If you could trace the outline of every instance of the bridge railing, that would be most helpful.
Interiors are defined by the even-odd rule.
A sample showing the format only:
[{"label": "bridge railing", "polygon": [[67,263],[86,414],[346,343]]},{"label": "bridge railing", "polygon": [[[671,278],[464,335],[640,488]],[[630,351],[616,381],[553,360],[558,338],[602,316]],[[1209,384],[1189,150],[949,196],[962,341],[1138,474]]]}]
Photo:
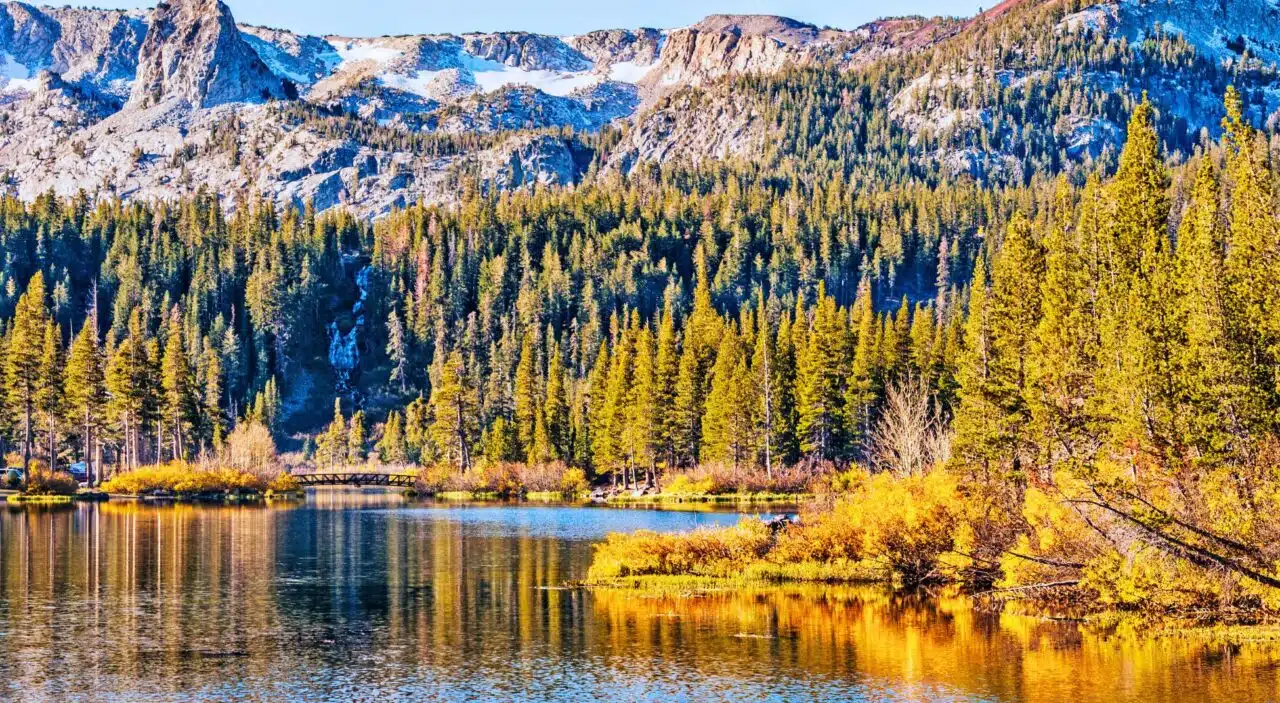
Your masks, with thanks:
[{"label": "bridge railing", "polygon": [[413,487],[417,478],[417,474],[347,471],[325,471],[321,472],[293,473],[293,477],[303,486],[378,486]]}]

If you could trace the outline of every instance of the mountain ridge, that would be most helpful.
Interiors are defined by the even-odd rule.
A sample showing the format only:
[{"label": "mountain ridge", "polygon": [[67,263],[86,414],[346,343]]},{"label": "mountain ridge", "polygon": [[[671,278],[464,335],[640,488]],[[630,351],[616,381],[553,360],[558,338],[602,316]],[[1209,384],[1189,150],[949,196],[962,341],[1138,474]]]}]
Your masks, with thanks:
[{"label": "mountain ridge", "polygon": [[[1272,58],[1280,57],[1280,33],[1268,23],[1278,12],[1270,0],[1224,0],[1206,13],[1189,0],[1084,2],[1077,0],[1009,0],[973,18],[889,18],[846,31],[768,15],[714,15],[679,29],[609,29],[562,37],[526,32],[403,35],[372,38],[301,35],[284,29],[239,25],[220,0],[170,0],[147,12],[42,8],[11,1],[0,6],[0,170],[7,171],[9,191],[29,200],[46,191],[103,197],[172,199],[201,184],[226,195],[265,196],[283,205],[343,206],[372,217],[413,202],[448,202],[462,177],[499,190],[536,184],[572,184],[585,175],[579,162],[562,157],[575,138],[617,128],[621,140],[597,158],[600,168],[625,171],[641,163],[749,157],[766,151],[771,106],[760,101],[760,84],[743,94],[741,80],[759,77],[782,81],[797,71],[827,71],[836,76],[888,70],[902,77],[861,109],[868,120],[890,120],[920,168],[936,168],[948,177],[1016,179],[1028,169],[1017,136],[1008,139],[990,90],[1025,93],[1050,80],[1057,90],[1091,95],[1149,90],[1180,123],[1175,141],[1213,124],[1223,75],[1255,81],[1254,117],[1261,122],[1280,108]],[[1055,168],[1103,157],[1118,140],[1124,106],[1084,109],[1057,109],[1045,135],[1063,154]],[[1073,64],[1042,45],[1050,40],[1087,56],[1102,51],[1121,56]],[[1181,85],[1179,72],[1222,69],[1202,87]],[[439,145],[428,159],[402,142],[424,139]],[[991,74],[973,70],[992,59],[1004,66]],[[535,172],[506,172],[511,163],[527,163]],[[1174,59],[1152,54],[1155,41]]]}]

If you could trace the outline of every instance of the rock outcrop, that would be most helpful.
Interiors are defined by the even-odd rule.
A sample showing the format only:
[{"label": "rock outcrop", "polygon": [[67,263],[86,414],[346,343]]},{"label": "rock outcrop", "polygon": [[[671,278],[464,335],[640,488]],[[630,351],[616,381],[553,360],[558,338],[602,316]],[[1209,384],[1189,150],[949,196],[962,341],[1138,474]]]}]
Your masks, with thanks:
[{"label": "rock outcrop", "polygon": [[183,100],[195,108],[207,108],[229,103],[253,103],[286,97],[285,84],[267,66],[242,37],[226,5],[220,0],[170,0],[156,6],[140,52],[137,73],[129,103],[133,107],[145,108],[173,99]]}]

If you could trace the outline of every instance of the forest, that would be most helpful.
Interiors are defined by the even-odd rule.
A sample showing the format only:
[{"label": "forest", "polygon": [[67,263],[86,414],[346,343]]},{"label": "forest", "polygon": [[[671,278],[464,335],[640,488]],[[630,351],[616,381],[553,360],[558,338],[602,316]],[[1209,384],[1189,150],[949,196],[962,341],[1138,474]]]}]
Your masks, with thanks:
[{"label": "forest", "polygon": [[[159,463],[213,457],[236,425],[260,423],[304,464],[421,466],[426,484],[443,487],[504,465],[569,467],[596,484],[660,486],[707,467],[760,490],[804,490],[822,481],[873,502],[889,491],[924,491],[922,523],[883,532],[920,537],[894,561],[907,581],[952,578],[1011,587],[1089,584],[1096,601],[1154,603],[1154,583],[1175,608],[1208,601],[1275,608],[1280,400],[1280,237],[1276,216],[1275,141],[1246,120],[1244,98],[1228,88],[1220,140],[1203,135],[1172,159],[1155,107],[1144,99],[1132,108],[1126,146],[1111,164],[1055,177],[1047,166],[1022,184],[997,186],[970,178],[866,180],[777,172],[732,162],[654,166],[599,176],[574,188],[498,194],[467,184],[457,206],[411,206],[374,222],[250,200],[230,209],[208,192],[177,203],[91,202],[87,196],[0,201],[0,307],[4,377],[0,440],[15,462],[94,463],[98,477]],[[795,561],[856,562],[858,541],[819,519]]]}]

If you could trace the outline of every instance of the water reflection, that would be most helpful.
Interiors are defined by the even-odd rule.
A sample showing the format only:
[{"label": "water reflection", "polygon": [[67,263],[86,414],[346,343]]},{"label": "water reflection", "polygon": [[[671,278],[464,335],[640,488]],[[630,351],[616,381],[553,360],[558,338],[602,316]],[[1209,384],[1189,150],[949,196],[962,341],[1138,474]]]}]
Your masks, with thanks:
[{"label": "water reflection", "polygon": [[19,701],[482,700],[942,700],[1077,701],[1271,700],[1280,697],[1280,656],[1263,648],[1225,652],[1183,642],[1108,641],[1067,624],[977,613],[959,598],[890,595],[876,589],[795,588],[727,593],[694,598],[648,597],[629,592],[586,592],[563,587],[586,572],[593,540],[610,529],[677,529],[738,518],[722,513],[419,505],[385,494],[322,491],[304,506],[214,507],[119,504],[0,513],[0,697]]}]

